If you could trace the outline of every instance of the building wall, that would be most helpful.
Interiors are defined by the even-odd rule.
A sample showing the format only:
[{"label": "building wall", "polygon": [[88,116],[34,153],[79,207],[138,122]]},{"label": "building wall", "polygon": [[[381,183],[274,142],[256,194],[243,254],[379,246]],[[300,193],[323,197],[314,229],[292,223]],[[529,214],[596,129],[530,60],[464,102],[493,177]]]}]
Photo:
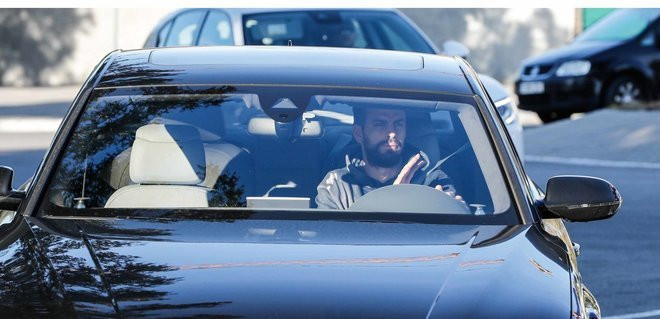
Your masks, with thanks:
[{"label": "building wall", "polygon": [[75,52],[63,67],[70,70],[73,75],[70,79],[57,79],[59,83],[74,82],[82,82],[89,74],[97,63],[107,54],[113,50],[118,49],[128,50],[141,48],[151,30],[159,20],[174,10],[164,8],[132,9],[125,8],[119,9],[96,8],[91,10],[95,20],[95,26],[87,32],[76,34],[78,46]]},{"label": "building wall", "polygon": [[539,9],[475,9],[471,8],[463,9],[401,9],[423,29],[441,50],[444,42],[451,39],[461,42],[470,49],[470,55],[468,59],[479,72],[488,74],[505,83],[511,83],[515,78],[522,60],[541,53],[550,49],[559,47],[569,43],[573,36],[575,20],[575,9],[570,8],[552,9],[545,8]]},{"label": "building wall", "polygon": [[0,84],[8,86],[58,85],[70,84],[83,82],[99,61],[107,54],[115,49],[136,49],[142,46],[151,29],[160,19],[173,10],[164,8],[134,9],[110,9],[100,8],[88,9],[0,9],[0,33],[3,39],[0,43]]}]

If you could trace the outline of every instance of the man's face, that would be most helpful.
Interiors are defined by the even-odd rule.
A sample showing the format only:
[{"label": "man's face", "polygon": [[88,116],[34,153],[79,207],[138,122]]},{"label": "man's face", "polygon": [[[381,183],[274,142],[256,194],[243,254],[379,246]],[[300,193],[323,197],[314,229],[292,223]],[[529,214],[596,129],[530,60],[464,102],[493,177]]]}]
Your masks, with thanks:
[{"label": "man's face", "polygon": [[379,109],[366,109],[364,126],[355,125],[353,131],[356,141],[362,145],[363,152],[365,159],[370,165],[389,168],[398,165],[401,161],[403,148],[406,135],[406,119],[405,112],[401,110]]}]

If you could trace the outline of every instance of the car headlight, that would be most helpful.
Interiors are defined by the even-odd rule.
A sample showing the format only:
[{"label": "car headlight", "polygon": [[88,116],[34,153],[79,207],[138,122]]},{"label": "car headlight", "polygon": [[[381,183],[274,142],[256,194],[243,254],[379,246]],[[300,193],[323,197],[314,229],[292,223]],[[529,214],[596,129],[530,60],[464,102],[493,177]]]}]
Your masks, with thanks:
[{"label": "car headlight", "polygon": [[498,113],[503,120],[505,124],[509,125],[516,119],[517,113],[517,108],[511,98],[508,97],[499,101],[495,102],[496,110],[497,108]]},{"label": "car headlight", "polygon": [[591,66],[591,62],[584,60],[572,60],[574,61],[569,61],[562,63],[556,72],[556,75],[560,77],[569,76],[579,76],[587,74],[590,70]]}]

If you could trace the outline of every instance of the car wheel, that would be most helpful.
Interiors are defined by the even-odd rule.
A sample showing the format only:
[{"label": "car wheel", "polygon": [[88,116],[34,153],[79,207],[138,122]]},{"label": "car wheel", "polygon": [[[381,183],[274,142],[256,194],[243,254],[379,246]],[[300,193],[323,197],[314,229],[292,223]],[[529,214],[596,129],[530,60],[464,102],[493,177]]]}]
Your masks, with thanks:
[{"label": "car wheel", "polygon": [[606,92],[605,99],[605,106],[623,106],[637,104],[643,101],[645,97],[641,82],[632,77],[626,76],[622,76],[611,82]]},{"label": "car wheel", "polygon": [[567,118],[571,116],[573,112],[567,111],[548,111],[544,112],[537,112],[537,114],[541,120],[545,123],[547,123]]}]

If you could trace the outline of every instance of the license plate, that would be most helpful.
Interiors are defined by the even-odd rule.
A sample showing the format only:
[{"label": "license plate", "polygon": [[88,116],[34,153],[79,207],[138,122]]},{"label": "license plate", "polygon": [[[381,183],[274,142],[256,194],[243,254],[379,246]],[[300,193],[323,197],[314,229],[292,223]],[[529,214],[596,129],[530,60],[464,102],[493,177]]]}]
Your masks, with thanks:
[{"label": "license plate", "polygon": [[544,86],[544,82],[536,81],[532,82],[522,82],[520,83],[518,93],[522,95],[539,94],[544,93],[545,88]]}]

